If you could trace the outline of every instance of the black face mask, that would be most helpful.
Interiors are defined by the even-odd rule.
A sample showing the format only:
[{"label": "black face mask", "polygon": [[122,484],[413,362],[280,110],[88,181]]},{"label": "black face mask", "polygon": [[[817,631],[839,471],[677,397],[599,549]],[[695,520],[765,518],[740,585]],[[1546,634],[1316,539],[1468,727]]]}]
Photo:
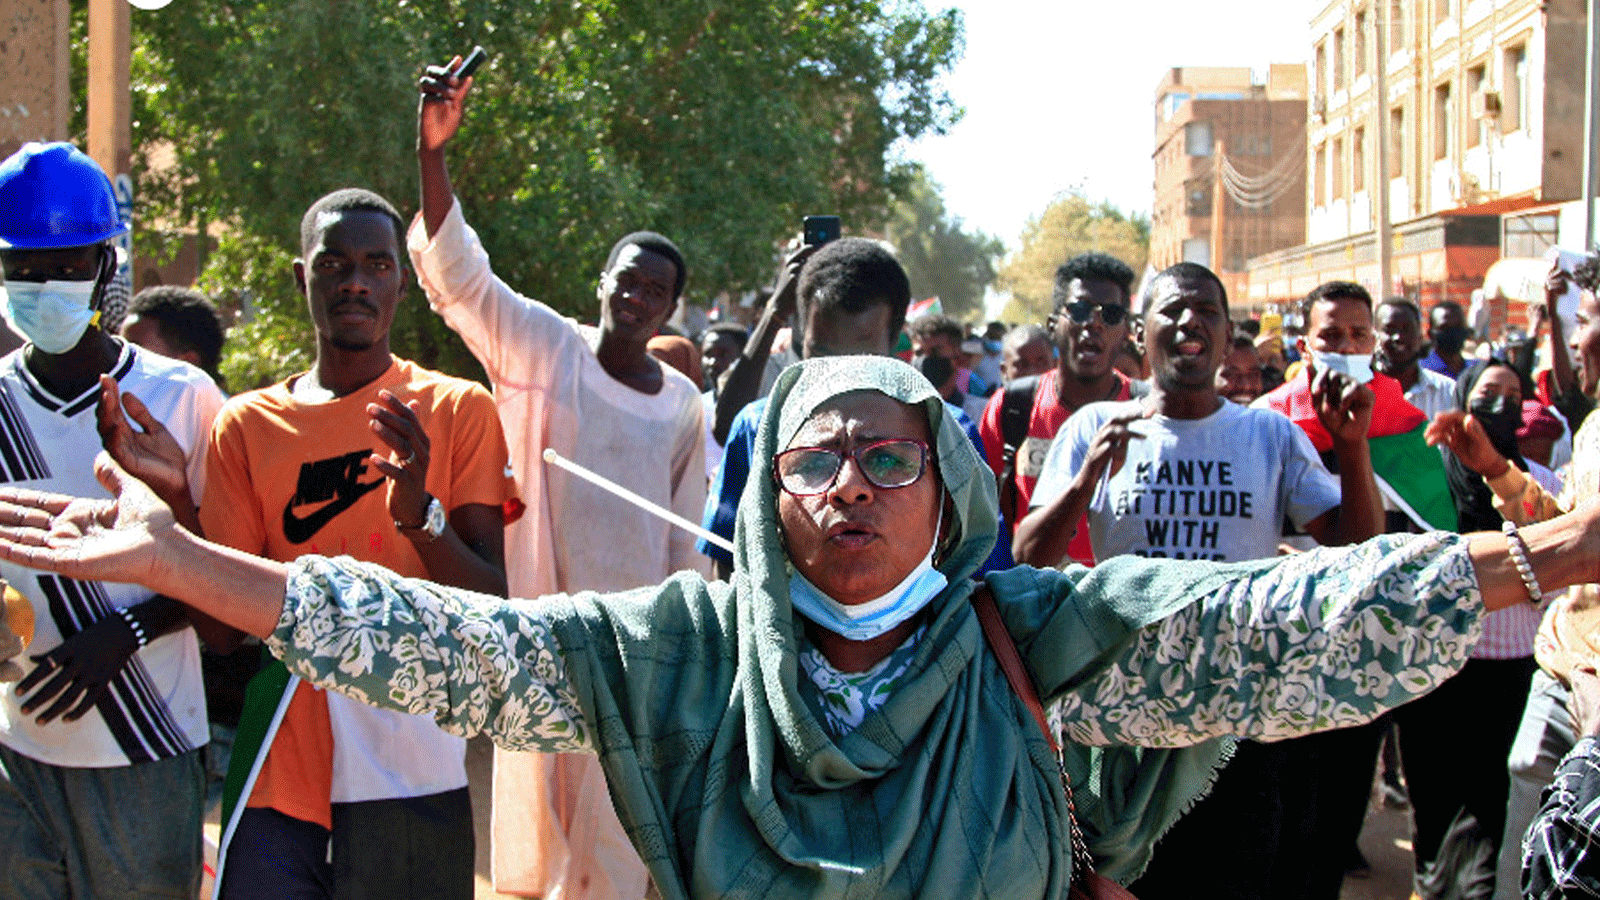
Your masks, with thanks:
[{"label": "black face mask", "polygon": [[1472,335],[1472,330],[1466,326],[1449,326],[1434,331],[1432,336],[1435,349],[1442,354],[1455,354],[1461,351],[1466,341]]},{"label": "black face mask", "polygon": [[926,356],[914,356],[911,361],[911,365],[924,375],[927,380],[937,389],[942,390],[947,381],[951,378],[955,371],[955,366],[952,360],[940,357]]},{"label": "black face mask", "polygon": [[1472,401],[1468,411],[1482,424],[1487,434],[1498,442],[1508,442],[1514,445],[1516,438],[1516,433],[1522,422],[1521,403],[1502,395]]}]

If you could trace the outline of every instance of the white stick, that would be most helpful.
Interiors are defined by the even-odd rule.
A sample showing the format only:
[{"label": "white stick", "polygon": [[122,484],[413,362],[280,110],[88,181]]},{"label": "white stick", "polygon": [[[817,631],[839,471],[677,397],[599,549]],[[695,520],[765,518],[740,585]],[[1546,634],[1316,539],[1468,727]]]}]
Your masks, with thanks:
[{"label": "white stick", "polygon": [[632,503],[730,553],[734,553],[734,546],[732,542],[700,526],[608,479],[574,462],[563,457],[552,448],[547,448],[542,452],[545,462],[555,465],[622,499]]}]

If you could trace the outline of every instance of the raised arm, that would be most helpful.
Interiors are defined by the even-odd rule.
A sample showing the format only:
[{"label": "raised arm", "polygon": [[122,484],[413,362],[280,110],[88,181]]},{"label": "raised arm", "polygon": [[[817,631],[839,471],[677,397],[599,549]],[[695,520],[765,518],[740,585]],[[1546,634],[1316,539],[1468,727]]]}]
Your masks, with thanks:
[{"label": "raised arm", "polygon": [[423,218],[427,236],[431,238],[442,225],[452,206],[454,196],[445,156],[446,146],[459,129],[462,120],[464,99],[470,90],[473,79],[459,80],[448,74],[460,61],[459,55],[446,67],[429,66],[419,82],[418,128],[417,145]]},{"label": "raised arm", "polygon": [[794,318],[799,273],[816,247],[808,245],[795,250],[785,261],[776,288],[767,303],[742,352],[724,375],[718,391],[712,435],[719,444],[726,444],[734,419],[743,408],[758,396],[773,342],[779,329]]}]

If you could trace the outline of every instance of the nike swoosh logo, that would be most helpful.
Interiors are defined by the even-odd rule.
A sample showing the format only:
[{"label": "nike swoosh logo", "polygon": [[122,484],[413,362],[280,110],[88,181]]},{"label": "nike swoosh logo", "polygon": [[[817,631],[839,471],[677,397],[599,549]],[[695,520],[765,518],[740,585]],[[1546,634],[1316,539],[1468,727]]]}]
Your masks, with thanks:
[{"label": "nike swoosh logo", "polygon": [[302,518],[294,515],[294,505],[292,501],[285,508],[283,515],[283,527],[285,538],[295,545],[309,540],[335,517],[350,508],[364,496],[384,483],[386,479],[380,478],[370,483],[354,483],[350,486],[356,489],[352,492],[335,498],[314,512]]}]

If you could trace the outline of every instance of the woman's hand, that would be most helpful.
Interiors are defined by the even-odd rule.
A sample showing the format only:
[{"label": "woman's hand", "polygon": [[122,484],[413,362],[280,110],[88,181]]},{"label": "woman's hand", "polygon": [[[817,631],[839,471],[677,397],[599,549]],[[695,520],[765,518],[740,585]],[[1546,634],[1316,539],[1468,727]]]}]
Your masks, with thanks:
[{"label": "woman's hand", "polygon": [[113,499],[91,499],[12,488],[0,489],[0,559],[30,568],[52,571],[75,579],[138,583],[162,593],[167,573],[161,563],[161,544],[180,530],[171,510],[141,481],[129,474],[103,450],[95,459],[95,477],[113,494]]},{"label": "woman's hand", "polygon": [[1508,469],[1510,464],[1492,445],[1482,425],[1471,415],[1458,411],[1449,411],[1438,414],[1426,428],[1424,441],[1431,446],[1445,446],[1467,467],[1487,479],[1498,477]]}]

